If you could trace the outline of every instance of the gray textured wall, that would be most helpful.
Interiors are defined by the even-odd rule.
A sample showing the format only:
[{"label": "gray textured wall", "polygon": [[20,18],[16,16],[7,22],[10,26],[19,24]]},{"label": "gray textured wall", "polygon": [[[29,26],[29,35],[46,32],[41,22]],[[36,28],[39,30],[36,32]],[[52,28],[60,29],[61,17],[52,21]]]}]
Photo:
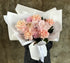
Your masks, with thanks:
[{"label": "gray textured wall", "polygon": [[7,13],[7,11],[10,11],[15,12],[14,7],[15,9],[16,4],[19,3],[25,5],[29,7],[35,8],[40,10],[45,11],[54,7],[57,7],[57,9],[63,9],[63,31],[61,33],[59,42],[56,43],[55,41],[53,47],[50,52],[51,54],[51,59],[52,63],[70,63],[70,0],[0,0],[0,63],[23,63],[24,59],[23,61],[24,57],[23,59],[24,55],[24,47],[22,47],[18,41],[10,41],[8,35],[8,31],[6,23],[4,22],[3,15]]}]

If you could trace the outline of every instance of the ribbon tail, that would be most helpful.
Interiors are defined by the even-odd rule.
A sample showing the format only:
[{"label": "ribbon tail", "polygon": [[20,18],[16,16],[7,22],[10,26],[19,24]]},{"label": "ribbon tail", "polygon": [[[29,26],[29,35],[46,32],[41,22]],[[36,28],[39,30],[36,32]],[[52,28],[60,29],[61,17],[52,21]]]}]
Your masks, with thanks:
[{"label": "ribbon tail", "polygon": [[47,50],[46,45],[40,45],[42,46],[38,46],[38,47],[40,54],[40,60],[44,63],[44,57],[47,56]]}]

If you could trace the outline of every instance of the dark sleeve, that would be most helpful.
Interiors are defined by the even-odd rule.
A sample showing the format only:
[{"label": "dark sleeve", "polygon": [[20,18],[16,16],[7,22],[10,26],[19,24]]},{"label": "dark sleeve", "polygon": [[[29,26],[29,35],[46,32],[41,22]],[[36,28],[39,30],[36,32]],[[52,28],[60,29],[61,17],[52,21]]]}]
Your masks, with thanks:
[{"label": "dark sleeve", "polygon": [[24,55],[24,63],[38,63],[38,61],[31,59],[29,48],[28,46],[31,44],[29,44],[24,46],[25,50]]},{"label": "dark sleeve", "polygon": [[53,45],[53,41],[49,41],[46,45],[47,46],[47,50],[50,50],[51,49]]},{"label": "dark sleeve", "polygon": [[29,49],[29,47],[28,47],[30,44],[24,46],[25,49]]}]

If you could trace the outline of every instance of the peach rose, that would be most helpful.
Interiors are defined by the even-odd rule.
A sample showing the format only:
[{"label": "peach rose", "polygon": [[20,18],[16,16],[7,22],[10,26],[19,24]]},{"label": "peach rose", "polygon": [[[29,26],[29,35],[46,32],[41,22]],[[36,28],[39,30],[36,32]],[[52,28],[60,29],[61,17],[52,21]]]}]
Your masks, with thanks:
[{"label": "peach rose", "polygon": [[27,39],[32,40],[32,35],[31,30],[30,32],[27,28],[24,33],[24,38]]},{"label": "peach rose", "polygon": [[43,38],[48,38],[49,34],[48,31],[43,29],[43,31],[42,29],[40,33],[41,37],[42,38],[45,39]]},{"label": "peach rose", "polygon": [[22,31],[24,31],[26,26],[26,24],[25,20],[21,20],[23,21],[18,21],[16,25],[17,30]]},{"label": "peach rose", "polygon": [[48,22],[51,27],[54,23],[53,19],[47,19],[46,22]]},{"label": "peach rose", "polygon": [[41,16],[39,15],[33,15],[32,17],[32,21],[40,21],[41,20]]}]

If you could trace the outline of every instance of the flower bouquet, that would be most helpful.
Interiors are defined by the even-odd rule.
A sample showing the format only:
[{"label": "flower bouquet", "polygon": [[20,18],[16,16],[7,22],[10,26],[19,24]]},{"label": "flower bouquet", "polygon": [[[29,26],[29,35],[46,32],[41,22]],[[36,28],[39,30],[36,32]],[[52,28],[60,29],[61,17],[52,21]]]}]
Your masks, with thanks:
[{"label": "flower bouquet", "polygon": [[48,40],[49,34],[53,32],[54,28],[53,27],[54,22],[53,19],[45,19],[39,15],[32,15],[34,16],[30,16],[25,19],[21,20],[19,20],[15,26],[18,32],[22,37],[24,39],[28,41],[30,40],[34,40],[35,42],[36,43],[43,40],[43,41],[47,42]]},{"label": "flower bouquet", "polygon": [[[59,36],[60,32],[62,29],[62,10],[59,10],[59,11],[55,9],[54,11],[54,9],[44,12],[30,8],[23,6],[19,4],[18,4],[16,8],[17,9],[15,9],[18,14],[10,12],[7,12],[7,15],[4,15],[4,19],[8,26],[9,32],[10,41],[11,40],[16,40],[16,38],[18,39],[22,46],[29,44],[30,44],[29,47],[30,52],[31,56],[31,58],[38,61],[38,60],[42,60],[40,61],[44,62],[44,57],[47,56],[47,49],[45,45],[50,41],[57,41],[59,40]],[[17,37],[14,39],[12,38]]]}]

